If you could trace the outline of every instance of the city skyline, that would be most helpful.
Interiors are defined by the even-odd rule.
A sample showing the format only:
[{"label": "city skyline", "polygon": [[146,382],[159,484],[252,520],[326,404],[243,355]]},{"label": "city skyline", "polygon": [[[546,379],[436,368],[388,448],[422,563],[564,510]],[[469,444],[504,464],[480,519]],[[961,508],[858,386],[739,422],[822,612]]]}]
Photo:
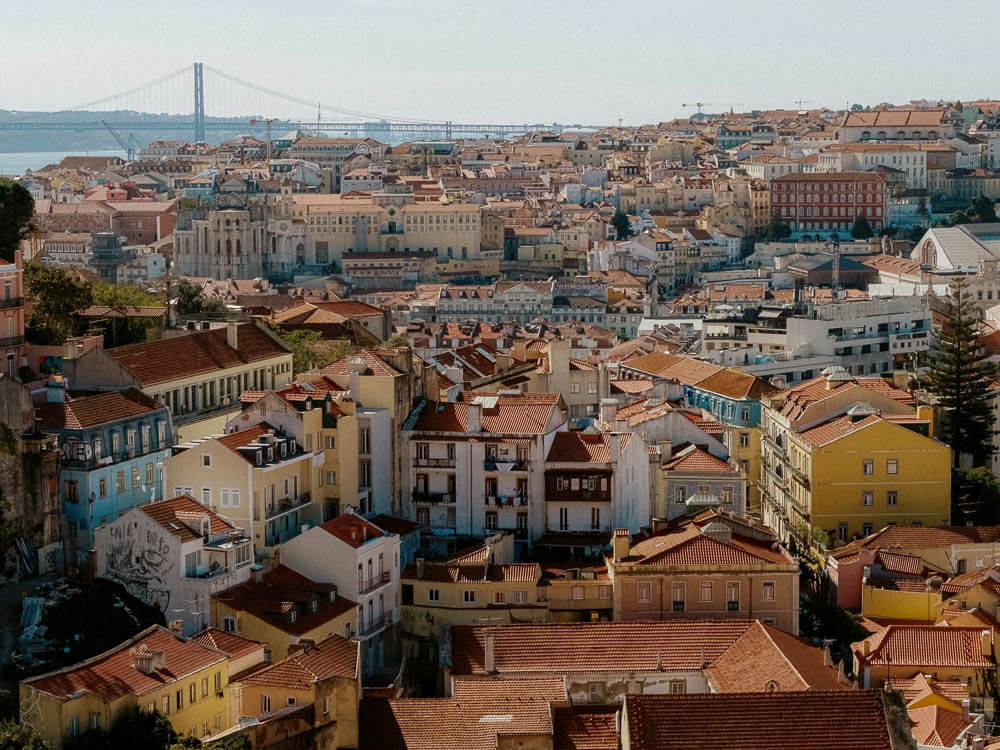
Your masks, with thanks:
[{"label": "city skyline", "polygon": [[[57,111],[116,93],[188,65],[193,59],[269,88],[326,104],[397,118],[601,124],[636,124],[695,114],[682,103],[709,102],[706,111],[750,110],[793,106],[843,108],[850,104],[906,103],[912,99],[965,100],[990,96],[981,76],[969,76],[959,42],[950,40],[940,25],[921,22],[938,10],[928,2],[908,3],[905,18],[892,6],[844,3],[833,14],[817,3],[770,2],[766,12],[735,14],[731,4],[707,1],[695,7],[639,2],[618,6],[619,35],[610,34],[606,7],[554,2],[541,6],[516,2],[497,7],[477,3],[427,2],[414,6],[389,0],[340,3],[334,11],[319,3],[303,3],[296,15],[280,15],[260,2],[199,7],[180,1],[174,14],[157,19],[153,37],[147,11],[112,2],[102,6],[102,35],[88,47],[86,67],[79,64],[79,46],[69,43],[98,20],[93,10],[57,0],[47,6],[45,23],[39,23],[36,9],[5,8],[5,24],[11,40],[0,55],[7,69],[44,51],[44,62],[29,75],[8,77],[0,91],[0,109]],[[986,3],[961,3],[985,34],[995,22],[985,17]],[[304,46],[302,27],[295,19],[308,19],[311,36],[331,42]],[[150,97],[150,111],[174,111],[174,102]],[[184,112],[184,91],[177,92],[176,112]],[[149,42],[155,41],[157,56],[150,57]]]}]

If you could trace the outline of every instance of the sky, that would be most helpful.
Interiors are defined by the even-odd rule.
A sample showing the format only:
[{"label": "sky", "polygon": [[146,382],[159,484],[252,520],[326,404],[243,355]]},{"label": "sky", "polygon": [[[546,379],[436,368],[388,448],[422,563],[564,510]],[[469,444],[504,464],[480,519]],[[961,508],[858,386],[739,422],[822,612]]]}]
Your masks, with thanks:
[{"label": "sky", "polygon": [[[682,103],[706,102],[708,112],[801,106],[842,108],[848,103],[904,102],[919,98],[959,100],[1000,96],[994,49],[1000,26],[1000,5],[994,0],[867,0],[753,0],[733,1],[555,0],[243,0],[93,2],[0,0],[0,109],[49,110],[70,108],[152,81],[198,61],[211,68],[302,99],[391,118],[513,123],[532,122],[599,125],[651,123],[696,112]],[[315,108],[287,106],[270,97],[250,94],[206,70],[206,108],[209,115],[315,116]],[[119,102],[148,111],[191,111],[192,85],[189,74]]]}]

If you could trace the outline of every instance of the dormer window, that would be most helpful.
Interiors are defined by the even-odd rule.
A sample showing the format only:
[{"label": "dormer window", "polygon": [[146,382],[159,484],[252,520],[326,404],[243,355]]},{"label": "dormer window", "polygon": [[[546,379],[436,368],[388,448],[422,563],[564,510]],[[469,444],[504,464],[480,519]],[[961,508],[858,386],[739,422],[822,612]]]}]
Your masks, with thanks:
[{"label": "dormer window", "polygon": [[319,603],[318,599],[312,599],[309,604],[310,612],[315,613],[318,611]]},{"label": "dormer window", "polygon": [[290,624],[297,622],[297,612],[294,607],[288,611],[288,621]]},{"label": "dormer window", "polygon": [[285,457],[287,454],[287,446],[286,442],[283,441],[280,446],[281,457]]},{"label": "dormer window", "polygon": [[267,458],[269,463],[274,461],[274,454],[273,447],[268,447],[267,452]]},{"label": "dormer window", "polygon": [[256,463],[258,466],[262,464],[262,451],[257,449],[256,454]]}]

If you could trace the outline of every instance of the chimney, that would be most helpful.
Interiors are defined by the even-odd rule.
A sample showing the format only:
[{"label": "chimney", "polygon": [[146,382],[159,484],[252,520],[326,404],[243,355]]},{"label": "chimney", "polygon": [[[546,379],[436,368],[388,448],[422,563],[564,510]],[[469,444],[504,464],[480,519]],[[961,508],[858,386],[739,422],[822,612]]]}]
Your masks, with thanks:
[{"label": "chimney", "polygon": [[352,400],[356,404],[360,404],[360,372],[352,368],[349,374],[349,388]]},{"label": "chimney", "polygon": [[984,629],[981,633],[981,651],[983,656],[993,656],[992,631],[990,630]]},{"label": "chimney", "polygon": [[612,541],[612,556],[613,562],[619,562],[628,556],[631,544],[631,537],[628,529],[615,529]]},{"label": "chimney", "polygon": [[238,350],[238,323],[234,319],[226,322],[226,339],[228,346],[235,350]]},{"label": "chimney", "polygon": [[423,578],[425,563],[424,558],[420,557],[415,560],[416,567],[416,571],[417,579],[419,580]]},{"label": "chimney", "polygon": [[482,432],[482,405],[479,403],[471,402],[467,404],[466,415],[466,432],[471,433],[478,433]]},{"label": "chimney", "polygon": [[484,654],[484,667],[487,674],[493,674],[495,671],[495,637],[493,632],[488,630],[485,637]]},{"label": "chimney", "polygon": [[183,621],[179,619],[170,620],[169,627],[170,630],[177,635],[183,635]]},{"label": "chimney", "polygon": [[656,534],[667,529],[669,525],[668,519],[662,518],[655,518],[655,517],[651,519],[652,523],[652,533]]},{"label": "chimney", "polygon": [[66,399],[67,384],[65,378],[61,375],[56,374],[51,376],[45,387],[46,401],[50,403],[64,403]]},{"label": "chimney", "polygon": [[968,698],[961,700],[962,714],[963,720],[967,725],[970,720],[969,716],[970,712],[970,700]]},{"label": "chimney", "polygon": [[828,645],[823,648],[822,653],[824,666],[829,667],[833,667],[833,662],[829,645]]},{"label": "chimney", "polygon": [[605,424],[611,424],[615,423],[618,406],[617,401],[611,398],[603,398],[600,402],[600,406],[601,422]]}]

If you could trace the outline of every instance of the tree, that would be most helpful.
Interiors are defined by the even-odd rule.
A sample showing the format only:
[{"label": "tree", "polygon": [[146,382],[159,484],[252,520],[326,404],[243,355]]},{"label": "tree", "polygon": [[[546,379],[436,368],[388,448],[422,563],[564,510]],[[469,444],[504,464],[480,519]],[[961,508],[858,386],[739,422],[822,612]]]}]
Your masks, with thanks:
[{"label": "tree", "polygon": [[34,211],[34,201],[29,191],[16,181],[6,178],[0,177],[0,258],[6,261],[12,261],[21,241],[32,229],[31,223]]},{"label": "tree", "polygon": [[67,741],[63,746],[68,750],[116,750],[120,748],[142,748],[142,750],[175,750],[179,748],[201,748],[200,741],[192,737],[180,737],[168,718],[156,710],[146,711],[135,705],[123,710],[116,718],[112,726],[106,730],[102,728],[91,729]]},{"label": "tree", "polygon": [[860,104],[856,103],[852,105],[851,104],[850,111],[855,112],[863,111],[864,107]]},{"label": "tree", "polygon": [[38,733],[27,727],[20,725],[16,721],[8,719],[0,722],[0,750],[49,750],[51,745],[44,739]]},{"label": "tree", "polygon": [[891,225],[885,225],[879,232],[879,237],[887,237],[892,240],[897,234],[899,228]]},{"label": "tree", "polygon": [[970,524],[977,525],[995,525],[1000,518],[1000,482],[989,467],[981,466],[967,471],[956,470],[953,480],[953,494],[952,498],[953,514],[952,523],[958,525]]},{"label": "tree", "polygon": [[854,239],[863,240],[871,238],[874,234],[871,226],[867,219],[864,215],[859,214],[853,223],[851,229],[851,234]]},{"label": "tree", "polygon": [[927,201],[925,196],[921,194],[918,198],[917,209],[917,215],[922,218],[929,218],[930,214],[928,210]]},{"label": "tree", "polygon": [[974,212],[980,222],[987,223],[997,221],[997,216],[995,210],[995,201],[983,195],[973,199],[970,208],[972,212]]},{"label": "tree", "polygon": [[[163,307],[162,302],[154,295],[134,285],[117,285],[104,282],[98,282],[92,286],[92,302],[96,305],[106,305],[112,307]],[[148,329],[160,326],[160,318],[153,316],[145,318],[125,318],[112,316],[98,324],[102,329],[106,348],[147,341]]]},{"label": "tree", "polygon": [[29,339],[39,344],[55,345],[62,344],[73,332],[78,321],[77,313],[92,304],[91,284],[78,280],[71,272],[33,262],[26,264],[24,272],[26,295],[33,308],[33,313],[26,332]]},{"label": "tree", "polygon": [[383,342],[383,346],[389,348],[404,347],[408,347],[409,343],[405,336],[395,333]]},{"label": "tree", "polygon": [[789,226],[780,219],[779,215],[775,212],[768,224],[763,227],[761,231],[761,235],[762,239],[771,240],[782,240],[788,238],[791,234],[791,230]]},{"label": "tree", "polygon": [[947,222],[949,222],[943,226],[956,226],[971,223],[972,218],[966,211],[960,210],[955,211],[948,217]]},{"label": "tree", "polygon": [[355,347],[347,340],[324,340],[319,332],[302,329],[287,330],[276,326],[271,326],[274,331],[292,351],[293,357],[293,374],[297,374],[316,368],[320,368],[339,360],[353,352]]},{"label": "tree", "polygon": [[963,276],[951,284],[951,292],[945,301],[945,319],[931,352],[930,389],[937,397],[941,413],[941,436],[952,448],[954,466],[958,467],[963,455],[971,456],[974,467],[986,465],[993,452],[992,444],[994,433],[993,397],[990,388],[995,369],[987,360],[987,355],[980,341],[980,312]]},{"label": "tree", "polygon": [[225,311],[225,304],[218,298],[207,298],[199,287],[186,279],[181,279],[176,288],[176,312],[180,317],[205,313],[216,313]]},{"label": "tree", "polygon": [[615,230],[617,239],[622,240],[627,239],[633,235],[633,233],[628,215],[620,209],[612,216],[611,224]]}]

